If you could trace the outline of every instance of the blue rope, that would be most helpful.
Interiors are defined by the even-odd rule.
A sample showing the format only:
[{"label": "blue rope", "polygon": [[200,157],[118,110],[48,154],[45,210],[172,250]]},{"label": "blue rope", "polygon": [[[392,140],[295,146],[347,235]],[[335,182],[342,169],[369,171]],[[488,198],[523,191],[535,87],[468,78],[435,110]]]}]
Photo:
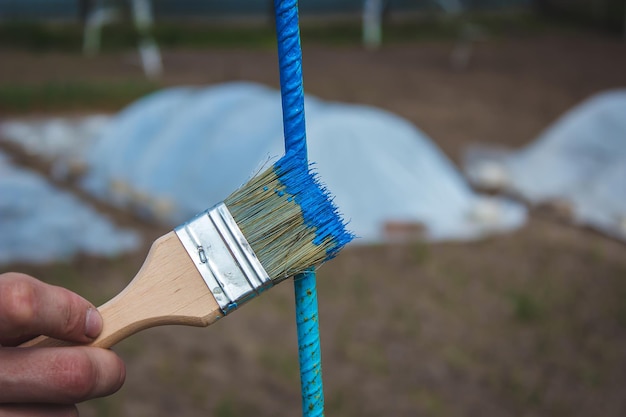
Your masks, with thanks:
[{"label": "blue rope", "polygon": [[[307,154],[304,107],[304,93],[302,75],[302,55],[300,43],[297,0],[274,0],[283,117],[283,123],[286,152],[292,152],[307,165]],[[303,417],[324,416],[324,401],[322,379],[317,297],[315,271],[309,271],[295,277],[294,286],[296,306],[296,313],[302,397]]]}]

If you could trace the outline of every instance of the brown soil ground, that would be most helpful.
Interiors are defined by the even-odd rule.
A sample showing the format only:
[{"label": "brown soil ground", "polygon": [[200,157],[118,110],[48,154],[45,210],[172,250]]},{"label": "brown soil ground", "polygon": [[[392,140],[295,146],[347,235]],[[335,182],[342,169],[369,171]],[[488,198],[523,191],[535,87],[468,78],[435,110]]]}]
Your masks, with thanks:
[{"label": "brown soil ground", "polygon": [[[626,407],[626,245],[533,212],[528,225],[518,232],[473,243],[423,244],[350,248],[318,272],[326,410],[328,416],[624,416]],[[418,125],[458,164],[465,146],[475,141],[518,147],[527,143],[564,111],[595,92],[626,85],[626,43],[600,36],[567,34],[487,40],[476,45],[469,67],[461,72],[449,66],[450,43],[393,44],[373,53],[356,48],[304,45],[305,87],[309,93],[327,99],[369,104],[395,112]],[[121,343],[115,350],[127,361],[128,375],[124,388],[112,397],[80,405],[83,416],[293,416],[301,413],[292,283],[286,282],[209,329],[167,327],[149,330]],[[0,51],[0,81],[34,83],[51,80],[141,80],[140,70],[133,54],[112,54],[90,59],[71,54]],[[243,79],[278,86],[275,52],[259,50],[165,51],[165,85],[214,83]],[[98,303],[117,293],[134,274],[145,256],[147,251],[113,260],[81,258],[72,263],[43,266],[15,265],[3,268],[28,272],[44,280],[69,287]],[[119,222],[136,224],[150,239],[166,231],[118,214]]]}]

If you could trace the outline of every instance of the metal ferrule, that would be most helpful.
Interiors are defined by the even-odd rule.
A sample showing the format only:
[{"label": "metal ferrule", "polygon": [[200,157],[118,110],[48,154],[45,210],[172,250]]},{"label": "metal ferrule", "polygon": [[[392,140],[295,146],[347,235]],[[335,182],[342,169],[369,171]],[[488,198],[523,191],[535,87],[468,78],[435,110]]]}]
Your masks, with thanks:
[{"label": "metal ferrule", "polygon": [[174,229],[181,242],[190,256],[224,314],[228,313],[255,296],[268,287],[272,286],[272,281],[255,254],[224,203],[220,203]]}]

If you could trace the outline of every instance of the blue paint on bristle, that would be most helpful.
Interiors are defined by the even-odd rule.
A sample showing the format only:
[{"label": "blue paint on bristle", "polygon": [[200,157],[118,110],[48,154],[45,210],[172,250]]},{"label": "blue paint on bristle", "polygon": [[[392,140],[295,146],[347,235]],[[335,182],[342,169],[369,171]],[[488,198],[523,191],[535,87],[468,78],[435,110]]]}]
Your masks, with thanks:
[{"label": "blue paint on bristle", "polygon": [[[300,207],[303,215],[304,224],[308,227],[316,230],[316,236],[313,243],[320,246],[327,238],[331,238],[332,244],[326,251],[326,260],[333,258],[348,243],[353,239],[354,235],[346,230],[346,225],[339,213],[328,190],[321,184],[317,175],[310,170],[308,164],[290,152],[274,164],[274,171],[284,187],[284,191],[292,196]],[[291,201],[292,197],[287,200]]]}]

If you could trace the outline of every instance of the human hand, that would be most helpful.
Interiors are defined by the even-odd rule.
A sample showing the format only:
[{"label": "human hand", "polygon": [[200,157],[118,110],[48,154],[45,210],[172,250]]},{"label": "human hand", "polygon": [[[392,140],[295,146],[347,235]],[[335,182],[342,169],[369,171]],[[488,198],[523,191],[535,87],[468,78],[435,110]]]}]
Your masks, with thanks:
[{"label": "human hand", "polygon": [[22,348],[14,346],[41,334],[76,343],[89,343],[102,331],[102,319],[94,306],[78,295],[66,289],[46,284],[27,275],[15,273],[0,274],[0,417],[11,416],[77,416],[76,403],[114,393],[121,387],[125,378],[125,367],[120,358],[112,351],[99,348],[79,346],[52,348]]}]

